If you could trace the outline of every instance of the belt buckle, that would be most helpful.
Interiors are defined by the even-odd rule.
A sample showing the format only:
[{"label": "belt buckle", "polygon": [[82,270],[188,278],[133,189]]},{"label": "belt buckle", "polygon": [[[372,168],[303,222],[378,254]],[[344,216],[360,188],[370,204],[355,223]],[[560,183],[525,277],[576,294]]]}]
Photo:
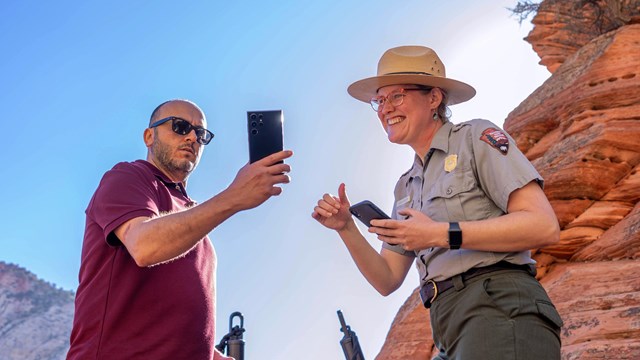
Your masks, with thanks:
[{"label": "belt buckle", "polygon": [[433,297],[429,300],[429,303],[432,304],[434,300],[435,300],[438,295],[438,288],[436,282],[431,279],[427,281],[427,284],[432,284],[432,285],[434,289],[434,293]]}]

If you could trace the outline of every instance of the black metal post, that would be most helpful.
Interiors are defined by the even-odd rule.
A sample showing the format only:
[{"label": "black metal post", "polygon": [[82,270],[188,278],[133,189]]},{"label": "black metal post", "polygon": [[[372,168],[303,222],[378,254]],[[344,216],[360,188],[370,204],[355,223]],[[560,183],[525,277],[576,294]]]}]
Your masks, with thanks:
[{"label": "black metal post", "polygon": [[[230,315],[229,324],[229,333],[225,335],[216,347],[219,351],[223,353],[227,350],[226,355],[232,357],[236,360],[244,360],[244,351],[245,343],[243,339],[243,334],[245,331],[243,323],[244,323],[244,318],[241,312],[235,312]],[[233,321],[236,316],[240,319],[240,324],[233,327]]]},{"label": "black metal post", "polygon": [[342,348],[345,356],[346,360],[365,360],[357,337],[354,331],[351,330],[350,326],[347,326],[342,313],[339,309],[337,312],[341,326],[341,330],[344,334],[344,335],[340,342]]}]

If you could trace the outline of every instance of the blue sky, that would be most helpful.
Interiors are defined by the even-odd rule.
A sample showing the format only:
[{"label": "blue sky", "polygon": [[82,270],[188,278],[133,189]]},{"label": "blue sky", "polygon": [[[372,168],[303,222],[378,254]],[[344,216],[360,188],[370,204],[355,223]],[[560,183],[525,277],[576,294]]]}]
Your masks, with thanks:
[{"label": "blue sky", "polygon": [[[209,234],[218,253],[218,339],[228,331],[228,314],[240,310],[245,316],[247,359],[343,359],[336,310],[341,309],[348,322],[357,333],[366,357],[372,359],[379,351],[398,308],[417,285],[417,273],[413,269],[400,289],[386,298],[376,293],[358,272],[337,235],[315,223],[310,214],[318,198],[325,192],[336,192],[339,182],[345,182],[352,202],[369,199],[390,213],[394,183],[413,161],[410,148],[389,144],[370,107],[349,97],[345,88],[352,82],[375,74],[378,57],[389,47],[418,44],[435,48],[446,66],[448,76],[470,83],[479,93],[472,101],[452,107],[453,123],[483,117],[502,126],[505,116],[550,76],[528,43],[523,40],[532,26],[527,22],[521,25],[508,13],[517,1],[363,1],[196,1],[179,3],[167,1],[45,2],[8,0],[0,3],[0,71],[4,164],[0,170],[5,185],[4,206],[0,210],[0,260],[21,265],[43,279],[70,291],[76,289],[84,224],[84,210],[103,173],[116,163],[146,157],[141,135],[154,106],[170,98],[188,98],[198,103],[207,115],[209,127],[217,136],[206,148],[201,162],[189,181],[188,193],[202,202],[225,188],[248,159],[245,122],[246,110],[284,109],[285,119],[285,146],[293,150],[291,179],[282,195],[255,209],[237,214]],[[380,241],[367,237],[377,249]]]}]

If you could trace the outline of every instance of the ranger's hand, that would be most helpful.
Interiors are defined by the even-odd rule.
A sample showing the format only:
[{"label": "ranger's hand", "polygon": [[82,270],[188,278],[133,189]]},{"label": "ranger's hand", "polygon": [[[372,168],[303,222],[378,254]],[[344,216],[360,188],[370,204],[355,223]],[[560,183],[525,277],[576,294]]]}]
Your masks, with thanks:
[{"label": "ranger's hand", "polygon": [[447,247],[447,239],[448,223],[442,223],[436,222],[420,211],[413,209],[408,208],[398,211],[398,215],[408,217],[404,220],[371,220],[371,226],[367,231],[378,235],[378,239],[388,243],[400,245],[404,249],[410,251],[424,249],[432,247]]},{"label": "ranger's hand", "polygon": [[353,222],[351,214],[349,210],[350,204],[346,192],[346,188],[344,183],[341,183],[338,189],[338,197],[325,193],[314,208],[312,215],[313,218],[326,227],[338,231],[343,230],[349,222]]}]

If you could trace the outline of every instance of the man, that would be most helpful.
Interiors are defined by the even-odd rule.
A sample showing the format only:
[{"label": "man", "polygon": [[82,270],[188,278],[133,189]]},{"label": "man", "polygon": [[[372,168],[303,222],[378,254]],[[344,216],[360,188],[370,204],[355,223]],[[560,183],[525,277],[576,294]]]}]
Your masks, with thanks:
[{"label": "man", "polygon": [[542,190],[542,178],[505,132],[489,121],[477,119],[454,125],[448,119],[448,106],[467,101],[475,95],[475,90],[465,83],[446,77],[444,64],[432,49],[421,46],[403,46],[387,50],[378,63],[378,75],[355,82],[347,89],[350,95],[372,106],[390,142],[410,146],[415,152],[412,168],[400,177],[394,191],[395,203],[391,220],[372,220],[368,231],[384,242],[379,254],[362,236],[349,212],[350,203],[343,183],[339,187],[337,196],[323,194],[311,216],[326,227],[337,231],[364,277],[381,294],[388,295],[400,287],[412,263],[416,261],[420,276],[421,295],[425,307],[430,308],[431,327],[435,345],[441,351],[436,359],[559,359],[561,319],[543,288],[532,275],[534,271],[529,249],[547,246],[559,242],[559,226],[552,208]]},{"label": "man", "polygon": [[118,164],[105,174],[86,210],[86,224],[70,349],[66,359],[231,359],[214,350],[215,334],[215,282],[216,254],[207,234],[235,213],[258,206],[271,197],[279,195],[282,189],[275,185],[289,182],[290,165],[278,163],[292,155],[292,151],[282,151],[243,167],[228,188],[197,206],[188,196],[186,190],[187,179],[197,165],[205,145],[214,137],[207,129],[205,115],[197,105],[187,100],[170,100],[158,106],[152,113],[149,127],[144,130],[144,142],[148,149],[146,160]]}]

